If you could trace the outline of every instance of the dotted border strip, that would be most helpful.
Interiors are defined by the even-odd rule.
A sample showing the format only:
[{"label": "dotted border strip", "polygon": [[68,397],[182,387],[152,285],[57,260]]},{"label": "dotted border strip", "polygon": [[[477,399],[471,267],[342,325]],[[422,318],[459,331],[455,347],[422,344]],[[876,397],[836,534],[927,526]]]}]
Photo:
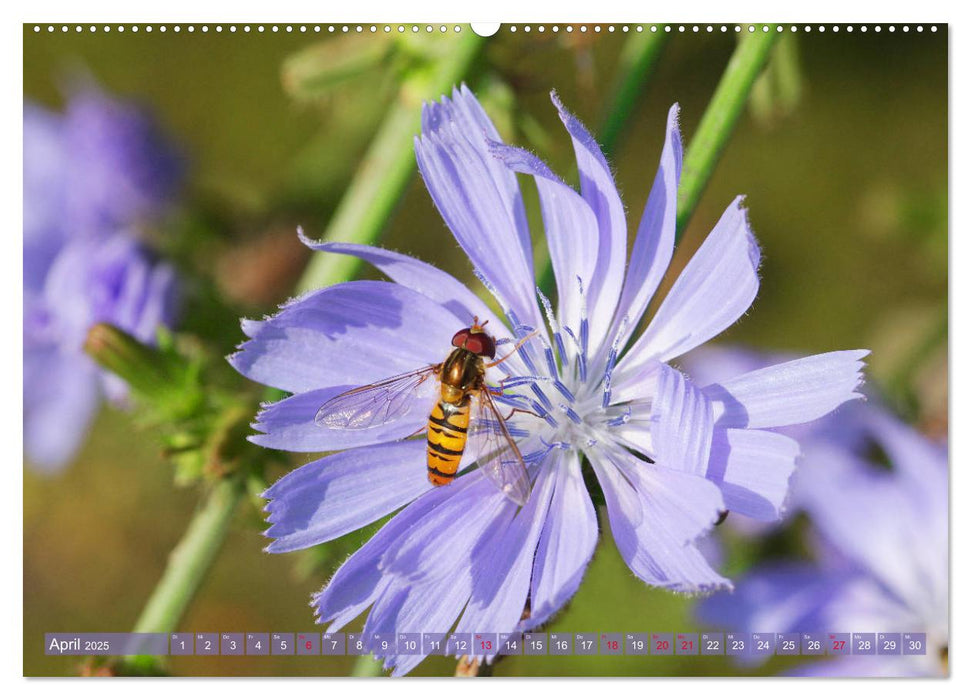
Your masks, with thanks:
[{"label": "dotted border strip", "polygon": [[[462,33],[463,27],[459,25],[386,25],[262,25],[219,25],[74,25],[34,24],[33,33],[69,33],[72,29],[76,33],[144,32],[205,33],[212,31],[216,33],[331,33],[421,33]],[[549,32],[612,33],[618,32],[713,33],[770,31],[769,25],[672,25],[668,24],[656,25],[520,25],[503,25],[499,30],[513,33]],[[792,33],[803,32],[836,33],[871,32],[924,32],[925,28],[934,34],[939,30],[937,25],[780,25],[776,25],[776,31],[781,33],[787,30]]]}]

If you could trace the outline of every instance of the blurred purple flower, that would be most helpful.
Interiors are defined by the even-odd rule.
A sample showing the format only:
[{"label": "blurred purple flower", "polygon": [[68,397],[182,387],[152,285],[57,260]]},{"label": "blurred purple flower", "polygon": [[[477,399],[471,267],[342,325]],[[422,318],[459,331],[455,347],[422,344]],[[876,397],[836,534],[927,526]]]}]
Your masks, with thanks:
[{"label": "blurred purple flower", "polygon": [[[603,491],[613,538],[632,572],[649,584],[683,592],[703,591],[731,585],[708,565],[694,544],[726,507],[761,518],[776,518],[799,449],[793,440],[760,428],[812,420],[855,396],[865,351],[832,352],[741,377],[709,396],[667,363],[723,331],[745,312],[757,293],[759,253],[739,199],[732,203],[680,276],[642,335],[632,337],[672,258],[682,149],[675,107],[670,111],[661,163],[628,261],[625,210],[601,150],[582,124],[552,97],[576,151],[580,192],[566,185],[532,154],[503,144],[494,126],[465,86],[423,109],[421,134],[414,142],[419,170],[442,217],[505,314],[508,326],[459,281],[431,266],[398,253],[360,245],[307,242],[316,250],[359,256],[393,280],[351,282],[308,293],[263,322],[244,321],[248,342],[229,360],[244,376],[295,394],[262,410],[253,441],[266,447],[297,451],[345,450],[305,465],[268,488],[269,552],[291,551],[331,540],[404,508],[342,566],[312,603],[319,620],[338,630],[370,607],[364,633],[402,631],[508,632],[542,625],[576,593],[600,534],[596,514],[584,481],[584,457]],[[424,387],[397,420],[368,431],[323,429],[313,422],[317,409],[336,393],[444,360],[453,334],[476,316],[505,344],[539,330],[510,360],[489,371],[490,384],[505,378],[503,402],[535,413],[511,421],[533,479],[532,494],[521,510],[475,470],[438,489],[425,478],[425,440],[403,440],[425,427],[436,387]],[[558,292],[556,307],[536,292],[529,232],[516,172],[535,178]],[[384,660],[400,676],[416,666],[423,657],[399,655]]]},{"label": "blurred purple flower", "polygon": [[118,378],[102,373],[81,351],[87,329],[96,322],[110,322],[150,343],[158,324],[171,324],[174,308],[175,281],[172,267],[159,262],[136,237],[135,227],[154,216],[172,199],[181,177],[181,161],[163,141],[155,124],[140,110],[89,87],[73,95],[63,116],[28,102],[24,108],[24,440],[29,464],[40,471],[53,472],[66,466],[82,442],[103,393],[116,402],[124,399],[127,389]]},{"label": "blurred purple flower", "polygon": [[[947,673],[942,660],[948,645],[948,483],[946,446],[928,440],[874,404],[857,406],[853,423],[857,429],[856,439],[849,443],[844,432],[829,438],[821,431],[805,443],[805,468],[799,471],[800,504],[811,518],[816,562],[788,562],[758,567],[740,581],[733,594],[718,594],[701,603],[698,613],[702,621],[738,631],[817,632],[927,632],[926,655],[853,657],[797,668],[795,674],[845,676],[926,676]],[[875,444],[884,451],[891,464],[891,470],[867,456]]]}]

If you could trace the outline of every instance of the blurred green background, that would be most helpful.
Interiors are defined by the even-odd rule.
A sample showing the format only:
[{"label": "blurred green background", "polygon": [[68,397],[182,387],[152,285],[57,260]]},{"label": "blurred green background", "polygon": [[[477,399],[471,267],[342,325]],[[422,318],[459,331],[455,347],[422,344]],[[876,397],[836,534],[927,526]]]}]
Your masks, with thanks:
[{"label": "blurred green background", "polygon": [[[904,416],[935,437],[947,434],[948,84],[946,27],[936,32],[799,33],[788,49],[796,52],[799,78],[789,99],[765,100],[770,88],[759,86],[684,236],[673,267],[681,268],[735,194],[746,193],[751,221],[764,253],[761,290],[751,312],[718,341],[809,352],[862,347],[873,349],[869,378]],[[290,294],[308,256],[293,234],[297,224],[319,237],[389,103],[397,77],[390,63],[350,76],[320,96],[295,95],[285,59],[322,41],[335,61],[387,40],[367,34],[262,33],[82,32],[37,33],[24,27],[24,97],[59,109],[67,87],[79,74],[95,78],[107,91],[148,104],[190,158],[190,182],[166,244],[192,280],[185,325],[228,354],[241,337],[236,316],[269,313]],[[130,629],[200,499],[198,489],[176,489],[152,432],[134,432],[131,416],[105,408],[77,462],[61,477],[43,478],[24,470],[24,674],[73,675],[79,660],[43,656],[43,633],[53,631],[125,631]],[[511,33],[506,26],[490,40],[466,79],[483,96],[505,136],[537,152],[556,170],[572,178],[572,149],[547,96],[551,88],[594,130],[615,73],[625,33]],[[309,597],[366,535],[352,535],[313,562],[305,555],[266,555],[256,505],[246,504],[237,515],[229,540],[181,626],[184,631],[312,631]],[[667,108],[679,101],[683,135],[689,141],[736,42],[732,34],[693,32],[673,33],[634,111],[612,162],[635,231],[658,162]],[[690,599],[650,589],[629,574],[606,532],[578,594],[547,631],[696,631]],[[723,658],[568,657],[509,658],[497,664],[495,675],[698,675],[743,673]],[[471,273],[417,177],[386,227],[385,245],[427,259],[468,280]],[[169,658],[168,670],[177,675],[344,675],[351,669],[352,658]],[[414,674],[452,674],[454,660],[428,659]],[[748,564],[745,547],[735,549],[722,570],[735,575]],[[772,673],[782,666],[778,660],[759,672]]]}]

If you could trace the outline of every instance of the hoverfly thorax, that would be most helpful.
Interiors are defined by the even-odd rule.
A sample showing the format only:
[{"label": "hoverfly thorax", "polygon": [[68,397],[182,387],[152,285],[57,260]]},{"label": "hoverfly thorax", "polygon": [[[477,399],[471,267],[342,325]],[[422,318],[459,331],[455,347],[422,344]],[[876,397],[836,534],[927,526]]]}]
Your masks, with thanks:
[{"label": "hoverfly thorax", "polygon": [[453,403],[459,403],[470,390],[478,388],[483,380],[485,372],[484,363],[481,356],[463,348],[456,347],[443,364],[440,377],[442,384],[442,395],[444,399]]}]

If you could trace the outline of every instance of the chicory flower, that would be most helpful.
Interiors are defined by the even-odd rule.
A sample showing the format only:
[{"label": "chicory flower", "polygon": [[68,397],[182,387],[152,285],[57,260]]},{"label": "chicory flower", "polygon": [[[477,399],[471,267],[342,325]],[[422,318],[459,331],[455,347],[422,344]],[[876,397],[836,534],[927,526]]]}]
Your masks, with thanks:
[{"label": "chicory flower", "polygon": [[173,268],[157,260],[136,234],[138,225],[155,217],[173,195],[181,176],[180,159],[163,139],[154,123],[140,109],[113,99],[91,86],[73,94],[63,116],[28,102],[24,108],[24,436],[27,461],[39,471],[53,472],[63,468],[78,450],[103,394],[116,402],[123,401],[127,388],[118,378],[100,371],[81,349],[88,328],[96,322],[109,322],[150,343],[158,325],[170,325],[174,314],[175,280]]},{"label": "chicory flower", "polygon": [[[626,213],[604,155],[585,127],[552,96],[572,142],[580,175],[579,192],[563,182],[532,154],[505,144],[472,93],[465,86],[423,109],[421,135],[414,140],[418,166],[433,201],[480,279],[502,309],[501,317],[458,280],[426,263],[396,252],[361,245],[306,242],[319,252],[357,256],[376,266],[390,281],[354,281],[311,292],[288,303],[273,318],[242,323],[248,339],[229,361],[246,377],[294,394],[260,412],[253,441],[270,448],[298,451],[336,451],[285,476],[266,491],[271,553],[296,550],[336,538],[401,509],[372,539],[346,561],[312,603],[318,620],[336,631],[370,608],[363,632],[511,632],[541,626],[576,593],[596,545],[601,528],[584,476],[600,483],[614,540],[632,572],[648,584],[691,594],[731,585],[709,566],[694,544],[726,507],[761,518],[777,518],[799,448],[792,439],[761,429],[815,419],[855,396],[865,350],[813,356],[703,390],[669,363],[722,331],[744,314],[757,293],[760,255],[739,198],[733,201],[640,335],[634,334],[672,259],[682,148],[675,107],[670,110],[659,168],[629,256]],[[425,476],[425,440],[405,439],[423,431],[436,398],[434,382],[425,382],[397,407],[396,418],[367,430],[324,429],[314,421],[317,410],[334,395],[445,359],[452,335],[477,317],[498,340],[501,354],[522,343],[509,359],[486,374],[513,413],[508,423],[528,466],[533,491],[521,508],[472,469],[444,488],[432,488]],[[536,290],[531,243],[517,173],[531,176],[536,183],[558,293],[555,305]],[[393,654],[384,659],[397,675],[409,672],[424,657]],[[473,465],[477,456],[467,449],[462,465]]]}]

